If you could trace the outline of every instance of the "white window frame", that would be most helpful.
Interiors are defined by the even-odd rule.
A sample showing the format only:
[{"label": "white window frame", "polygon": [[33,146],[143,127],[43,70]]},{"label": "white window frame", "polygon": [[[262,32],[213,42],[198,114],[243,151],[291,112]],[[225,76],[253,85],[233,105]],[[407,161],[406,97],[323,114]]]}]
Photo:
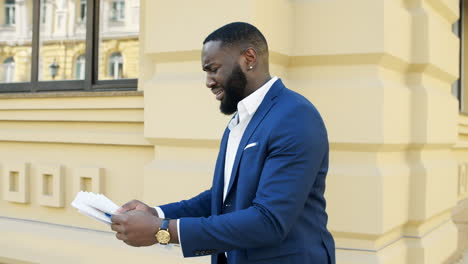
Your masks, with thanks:
[{"label": "white window frame", "polygon": [[15,62],[13,58],[14,57],[9,57],[4,60],[2,65],[3,71],[3,82],[8,83],[14,82],[15,80]]},{"label": "white window frame", "polygon": [[85,59],[85,54],[78,56],[75,63],[75,78],[78,80],[84,80],[85,78],[85,65],[86,67]]},{"label": "white window frame", "polygon": [[113,78],[114,79],[122,79],[123,77],[123,57],[121,52],[115,52],[111,54],[109,58],[109,76]]}]

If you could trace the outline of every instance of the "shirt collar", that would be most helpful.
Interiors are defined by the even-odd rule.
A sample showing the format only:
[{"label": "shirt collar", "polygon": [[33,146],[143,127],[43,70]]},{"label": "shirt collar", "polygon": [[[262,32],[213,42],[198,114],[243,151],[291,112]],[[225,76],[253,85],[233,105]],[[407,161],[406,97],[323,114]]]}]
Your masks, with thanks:
[{"label": "shirt collar", "polygon": [[248,116],[252,116],[256,111],[262,102],[265,96],[271,87],[275,82],[278,78],[279,77],[274,76],[267,82],[258,89],[238,103],[238,110],[239,120],[240,122],[246,118]]},{"label": "shirt collar", "polygon": [[249,116],[251,116],[255,113],[258,108],[269,90],[279,77],[275,76],[251,94],[238,103],[237,108],[238,110],[235,115],[232,119],[228,126],[230,130],[231,129],[244,120]]}]

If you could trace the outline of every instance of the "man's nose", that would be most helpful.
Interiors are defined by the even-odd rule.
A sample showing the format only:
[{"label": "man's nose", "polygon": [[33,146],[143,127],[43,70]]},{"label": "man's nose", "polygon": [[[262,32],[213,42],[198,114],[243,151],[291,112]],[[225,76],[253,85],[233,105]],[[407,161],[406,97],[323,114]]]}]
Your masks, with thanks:
[{"label": "man's nose", "polygon": [[216,86],[216,82],[212,79],[211,78],[207,78],[206,82],[206,86],[209,88],[214,88]]}]

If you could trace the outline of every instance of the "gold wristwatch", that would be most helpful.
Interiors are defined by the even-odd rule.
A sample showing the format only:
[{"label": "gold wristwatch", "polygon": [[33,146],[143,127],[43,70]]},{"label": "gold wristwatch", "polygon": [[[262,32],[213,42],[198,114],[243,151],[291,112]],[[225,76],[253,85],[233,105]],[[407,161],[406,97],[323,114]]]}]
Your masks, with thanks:
[{"label": "gold wristwatch", "polygon": [[166,218],[162,220],[161,227],[160,227],[155,236],[156,236],[157,242],[163,245],[167,245],[170,241],[171,237],[169,231],[169,223],[170,219]]}]

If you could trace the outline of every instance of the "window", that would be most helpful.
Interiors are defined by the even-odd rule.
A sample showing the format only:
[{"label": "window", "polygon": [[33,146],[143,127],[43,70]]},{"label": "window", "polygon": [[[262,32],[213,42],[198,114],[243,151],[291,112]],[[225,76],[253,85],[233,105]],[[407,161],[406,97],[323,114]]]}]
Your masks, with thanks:
[{"label": "window", "polygon": [[47,0],[41,0],[41,23],[46,23],[47,11]]},{"label": "window", "polygon": [[11,82],[15,81],[15,63],[13,58],[12,57],[8,57],[10,58],[5,59],[3,63],[3,72],[2,81],[5,82]]},{"label": "window", "polygon": [[5,25],[11,26],[15,25],[15,0],[6,0],[5,5]]},{"label": "window", "polygon": [[[0,24],[0,70],[0,92],[30,92],[80,90],[135,90],[137,86],[139,46],[139,0],[130,1],[132,12],[125,14],[123,10],[130,7],[125,1],[103,0],[24,0],[23,9],[14,16],[15,0],[0,0],[0,7],[5,7],[5,11],[10,14],[7,20],[11,22],[15,21],[22,26],[13,31],[10,26]],[[114,17],[124,20],[125,28],[119,23],[108,23]],[[66,21],[73,17],[77,20],[84,19],[82,24],[75,23],[71,24]],[[111,12],[114,6],[117,12]]]},{"label": "window", "polygon": [[86,20],[86,12],[87,14],[86,8],[87,10],[86,5],[86,0],[80,0],[80,7],[79,22],[85,22]]},{"label": "window", "polygon": [[109,59],[109,76],[113,79],[121,79],[123,76],[123,60],[122,56],[120,52],[116,52],[112,54],[111,55]]},{"label": "window", "polygon": [[85,57],[84,55],[80,55],[77,59],[76,61],[75,68],[75,79],[82,80],[84,80],[85,76]]},{"label": "window", "polygon": [[114,0],[112,4],[112,15],[111,19],[114,21],[124,21],[125,17],[125,0]]}]

